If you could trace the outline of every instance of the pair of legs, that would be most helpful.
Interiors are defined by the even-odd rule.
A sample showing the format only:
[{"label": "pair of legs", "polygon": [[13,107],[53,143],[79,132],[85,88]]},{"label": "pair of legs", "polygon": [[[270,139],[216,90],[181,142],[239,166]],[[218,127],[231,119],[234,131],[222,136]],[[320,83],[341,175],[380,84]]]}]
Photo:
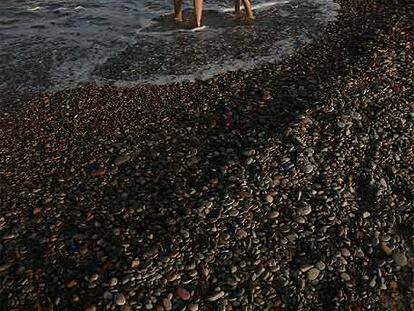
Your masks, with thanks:
[{"label": "pair of legs", "polygon": [[235,14],[238,18],[240,16],[241,2],[243,3],[246,13],[246,17],[250,19],[254,19],[253,9],[252,8],[251,0],[235,0]]},{"label": "pair of legs", "polygon": [[[201,27],[202,20],[203,4],[203,0],[194,0],[195,14],[195,23],[196,27]],[[175,18],[177,21],[181,22],[183,21],[182,10],[182,0],[174,0],[175,8]]]}]

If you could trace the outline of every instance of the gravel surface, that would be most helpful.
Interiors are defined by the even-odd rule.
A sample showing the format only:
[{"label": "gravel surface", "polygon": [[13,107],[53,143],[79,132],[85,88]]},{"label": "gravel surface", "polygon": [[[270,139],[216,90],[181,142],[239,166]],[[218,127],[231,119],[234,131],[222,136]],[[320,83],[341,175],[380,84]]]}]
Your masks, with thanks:
[{"label": "gravel surface", "polygon": [[117,88],[113,87],[87,88],[41,95],[22,103],[15,110],[3,108],[0,120],[0,310],[379,310],[414,310],[414,194],[414,109],[413,86],[414,71],[412,2],[400,0],[341,0],[342,12],[338,22],[330,26],[322,37],[279,65],[270,65],[245,73],[229,73],[205,82],[158,87]]}]

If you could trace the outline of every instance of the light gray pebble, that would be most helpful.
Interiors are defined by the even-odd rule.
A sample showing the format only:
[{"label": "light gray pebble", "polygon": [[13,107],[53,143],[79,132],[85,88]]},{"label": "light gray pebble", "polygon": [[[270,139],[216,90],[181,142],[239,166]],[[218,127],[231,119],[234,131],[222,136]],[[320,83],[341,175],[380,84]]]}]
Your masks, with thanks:
[{"label": "light gray pebble", "polygon": [[360,113],[356,112],[351,112],[351,115],[352,119],[357,120],[362,120],[362,117]]},{"label": "light gray pebble", "polygon": [[313,281],[317,279],[320,273],[320,272],[317,268],[313,268],[309,270],[308,270],[306,274],[307,280],[309,281]]},{"label": "light gray pebble", "polygon": [[118,279],[116,277],[112,277],[110,280],[109,284],[111,287],[115,287],[118,283]]},{"label": "light gray pebble", "polygon": [[274,199],[271,195],[267,194],[265,198],[268,203],[273,203]]},{"label": "light gray pebble", "polygon": [[344,282],[348,282],[352,279],[351,278],[349,274],[344,272],[345,273],[341,273],[341,276],[342,280],[346,281]]},{"label": "light gray pebble", "polygon": [[342,256],[346,257],[350,257],[351,255],[350,251],[346,248],[342,248],[341,251]]},{"label": "light gray pebble", "polygon": [[326,267],[325,263],[321,261],[319,261],[316,265],[317,268],[321,271],[323,271]]},{"label": "light gray pebble", "polygon": [[268,218],[270,219],[274,219],[279,217],[279,212],[277,211],[272,211],[268,213]]},{"label": "light gray pebble", "polygon": [[126,304],[126,297],[121,293],[117,293],[115,297],[115,304],[119,306],[122,306]]},{"label": "light gray pebble", "polygon": [[303,173],[308,174],[312,173],[314,170],[314,166],[311,164],[305,164],[301,166],[301,169]]},{"label": "light gray pebble", "polygon": [[312,210],[311,206],[307,205],[306,206],[299,208],[298,213],[298,214],[302,216],[306,216],[310,214],[312,211]]},{"label": "light gray pebble", "polygon": [[207,301],[213,302],[218,300],[224,297],[225,294],[224,291],[220,291],[212,295],[207,298]]},{"label": "light gray pebble", "polygon": [[367,218],[370,217],[371,213],[370,215],[370,212],[366,212],[368,211],[364,212],[363,213],[363,218]]}]

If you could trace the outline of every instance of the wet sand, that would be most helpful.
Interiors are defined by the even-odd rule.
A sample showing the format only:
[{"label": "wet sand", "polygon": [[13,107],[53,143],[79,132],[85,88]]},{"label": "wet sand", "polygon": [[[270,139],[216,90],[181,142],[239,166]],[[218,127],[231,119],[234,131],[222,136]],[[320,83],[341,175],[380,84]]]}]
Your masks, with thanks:
[{"label": "wet sand", "polygon": [[413,269],[414,110],[412,97],[414,64],[412,23],[414,10],[408,1],[341,0],[342,11],[338,22],[329,26],[320,39],[306,46],[280,64],[268,65],[246,72],[227,73],[210,80],[164,86],[153,86],[83,88],[38,96],[2,107],[0,122],[0,240],[0,310],[15,310],[191,310],[412,310],[414,306]]}]

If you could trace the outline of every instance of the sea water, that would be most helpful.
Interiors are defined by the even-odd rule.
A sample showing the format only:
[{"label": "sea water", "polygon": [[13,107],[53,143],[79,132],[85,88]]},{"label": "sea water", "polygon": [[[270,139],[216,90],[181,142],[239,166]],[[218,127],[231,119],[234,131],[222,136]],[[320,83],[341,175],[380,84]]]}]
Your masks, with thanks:
[{"label": "sea water", "polygon": [[207,27],[201,32],[190,32],[193,18],[192,1],[184,1],[185,21],[180,24],[173,21],[173,0],[0,0],[0,89],[19,93],[70,88],[85,84],[101,84],[133,85],[143,83],[171,83],[186,80],[205,79],[230,70],[247,70],[264,63],[277,61],[320,34],[328,22],[335,20],[339,7],[331,0],[253,0],[256,21],[237,20],[233,15],[233,0],[206,0],[203,23]]}]

